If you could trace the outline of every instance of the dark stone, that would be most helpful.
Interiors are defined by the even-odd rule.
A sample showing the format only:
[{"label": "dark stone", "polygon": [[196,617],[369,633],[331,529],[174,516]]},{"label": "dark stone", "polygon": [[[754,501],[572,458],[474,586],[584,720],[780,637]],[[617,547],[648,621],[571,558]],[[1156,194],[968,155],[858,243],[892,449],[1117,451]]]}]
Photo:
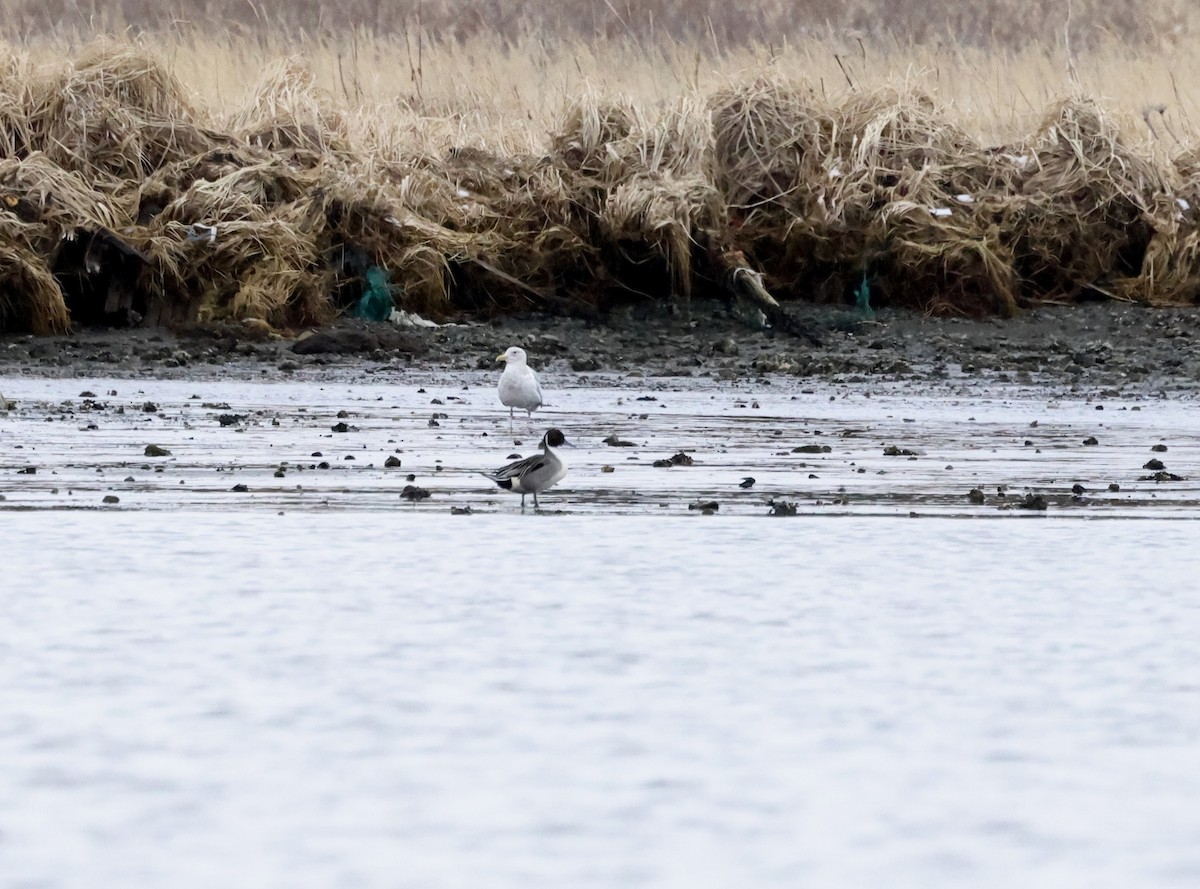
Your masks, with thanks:
[{"label": "dark stone", "polygon": [[1015,504],[1016,508],[1037,511],[1043,511],[1047,510],[1048,505],[1045,497],[1039,494],[1026,494],[1021,501]]},{"label": "dark stone", "polygon": [[404,499],[414,502],[420,501],[429,498],[431,495],[428,490],[409,484],[402,491],[400,496]]},{"label": "dark stone", "polygon": [[148,457],[161,457],[170,456],[172,452],[155,444],[151,444],[146,446],[143,454]]},{"label": "dark stone", "polygon": [[399,468],[401,465],[401,460],[393,455],[386,458],[384,465],[385,468]]},{"label": "dark stone", "polygon": [[359,354],[380,351],[397,351],[411,355],[424,354],[428,349],[421,340],[410,334],[399,331],[389,326],[380,325],[368,327],[351,327],[320,330],[295,342],[290,349],[297,355],[339,354]]}]

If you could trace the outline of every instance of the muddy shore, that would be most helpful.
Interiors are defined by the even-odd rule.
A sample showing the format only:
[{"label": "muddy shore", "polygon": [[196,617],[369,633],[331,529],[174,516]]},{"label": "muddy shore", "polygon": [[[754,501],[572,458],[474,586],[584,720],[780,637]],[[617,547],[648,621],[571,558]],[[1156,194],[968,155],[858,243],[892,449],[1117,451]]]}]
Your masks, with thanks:
[{"label": "muddy shore", "polygon": [[40,337],[15,335],[0,336],[0,375],[142,378],[253,378],[387,372],[411,369],[452,371],[495,367],[495,356],[511,343],[525,346],[535,367],[550,372],[740,379],[778,374],[824,382],[904,381],[947,382],[969,389],[973,381],[1035,385],[1066,391],[1143,395],[1200,392],[1200,356],[1195,335],[1200,309],[1166,309],[1110,302],[1034,309],[1015,318],[978,320],[931,318],[904,311],[881,311],[868,318],[849,310],[809,306],[788,308],[807,336],[751,327],[720,304],[698,304],[688,321],[655,308],[613,314],[598,322],[530,315],[428,328],[405,328],[347,320],[330,328],[285,335],[232,325],[183,329],[82,330],[68,336]]}]

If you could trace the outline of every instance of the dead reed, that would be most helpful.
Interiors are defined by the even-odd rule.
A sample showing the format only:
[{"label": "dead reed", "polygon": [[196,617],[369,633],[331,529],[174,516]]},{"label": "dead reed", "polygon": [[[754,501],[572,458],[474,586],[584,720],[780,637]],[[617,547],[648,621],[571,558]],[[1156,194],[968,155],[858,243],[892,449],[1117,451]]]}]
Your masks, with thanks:
[{"label": "dead reed", "polygon": [[[1157,71],[1174,57],[1157,58],[1125,82],[1173,101],[1137,109],[1135,94],[1099,99],[1086,88],[1106,70],[1094,57],[1040,49],[1029,55],[975,55],[964,49],[922,57],[916,48],[874,68],[876,47],[852,38],[838,52],[811,42],[781,56],[756,45],[707,57],[694,44],[620,39],[550,47],[524,33],[504,50],[471,41],[430,41],[423,30],[419,42],[353,35],[316,39],[298,56],[295,42],[177,39],[160,53],[137,41],[91,43],[61,61],[35,44],[0,51],[0,330],[61,331],[74,325],[257,319],[279,327],[326,323],[381,285],[396,307],[436,317],[541,309],[592,314],[629,300],[671,301],[686,309],[694,293],[725,294],[735,269],[750,267],[780,299],[905,306],[937,313],[1011,313],[1040,302],[1111,298],[1189,305],[1200,291],[1200,175],[1188,101]],[[1014,79],[1012,99],[1001,101],[998,73],[1018,57],[1032,69],[1062,62],[1057,89]],[[897,75],[896,59],[925,57],[934,67]]]}]

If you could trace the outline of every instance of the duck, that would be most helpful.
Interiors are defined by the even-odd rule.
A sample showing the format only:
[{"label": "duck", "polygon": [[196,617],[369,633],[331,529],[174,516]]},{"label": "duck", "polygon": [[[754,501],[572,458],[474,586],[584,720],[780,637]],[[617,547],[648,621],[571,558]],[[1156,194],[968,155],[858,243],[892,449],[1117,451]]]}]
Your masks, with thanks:
[{"label": "duck", "polygon": [[513,462],[494,471],[480,473],[495,482],[500,488],[521,494],[521,509],[525,509],[525,498],[527,494],[533,494],[534,509],[539,509],[538,494],[548,489],[561,480],[567,474],[567,465],[555,448],[572,445],[558,428],[550,428],[540,441],[541,453]]},{"label": "duck", "polygon": [[515,408],[526,410],[530,422],[534,411],[543,404],[543,395],[541,387],[533,371],[528,365],[526,352],[522,348],[514,346],[509,348],[495,360],[505,362],[505,368],[499,380],[497,390],[501,404],[510,408],[510,435],[513,430],[513,420]]}]

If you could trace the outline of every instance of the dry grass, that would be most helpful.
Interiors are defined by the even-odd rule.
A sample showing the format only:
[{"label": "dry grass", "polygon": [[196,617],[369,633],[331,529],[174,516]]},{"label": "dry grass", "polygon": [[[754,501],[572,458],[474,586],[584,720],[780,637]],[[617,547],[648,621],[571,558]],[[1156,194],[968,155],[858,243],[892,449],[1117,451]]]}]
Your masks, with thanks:
[{"label": "dry grass", "polygon": [[[538,307],[590,313],[627,298],[688,301],[695,290],[721,291],[732,268],[747,262],[781,298],[846,302],[866,289],[872,300],[941,312],[1013,312],[1034,302],[1106,296],[1155,303],[1191,303],[1200,291],[1198,107],[1181,85],[1200,80],[1200,43],[1188,4],[1076,3],[1071,16],[1014,0],[961,4],[976,13],[949,18],[913,4],[807,4],[794,16],[784,4],[734,18],[728,4],[528,6],[513,19],[491,21],[471,2],[422,5],[388,19],[352,3],[324,10],[323,27],[359,10],[359,28],[316,31],[291,7],[244,6],[221,13],[228,22],[249,11],[244,30],[211,37],[181,18],[141,9],[140,27],[163,29],[154,36],[78,46],[71,26],[45,31],[47,5],[0,2],[24,37],[0,54],[0,329],[62,330],[70,323],[257,318],[282,327],[324,322],[355,304],[369,267],[387,268],[398,306],[436,316]],[[128,3],[103,12],[115,27],[140,11]],[[1027,44],[1010,27],[1018,21],[1044,38]]]}]

